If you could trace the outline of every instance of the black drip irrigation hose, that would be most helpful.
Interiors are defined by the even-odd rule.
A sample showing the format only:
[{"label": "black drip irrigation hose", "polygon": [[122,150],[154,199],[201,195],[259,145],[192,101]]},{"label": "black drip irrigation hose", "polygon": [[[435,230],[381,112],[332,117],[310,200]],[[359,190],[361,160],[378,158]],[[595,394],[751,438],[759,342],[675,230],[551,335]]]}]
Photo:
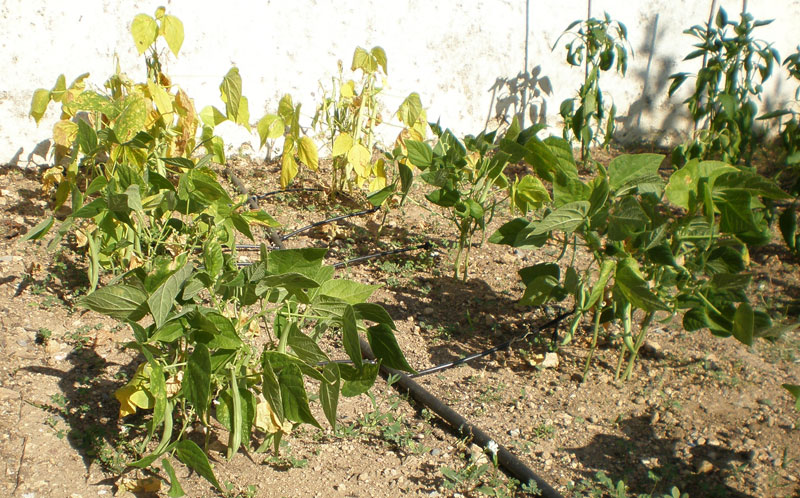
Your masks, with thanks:
[{"label": "black drip irrigation hose", "polygon": [[280,190],[270,191],[263,194],[250,196],[250,199],[255,200],[262,200],[270,196],[280,194],[286,193],[301,192],[320,192],[325,190],[321,188],[290,188]]},{"label": "black drip irrigation hose", "polygon": [[298,229],[288,234],[282,235],[281,240],[284,241],[296,235],[314,228],[320,226],[353,217],[361,216],[378,211],[381,207],[377,206],[372,208],[348,214],[338,216],[324,220],[316,222]]},{"label": "black drip irrigation hose", "polygon": [[460,365],[479,358],[487,356],[499,351],[507,349],[514,343],[523,340],[533,333],[539,333],[544,330],[553,327],[558,324],[565,318],[573,314],[574,310],[563,312],[547,322],[528,331],[521,336],[515,337],[494,347],[481,352],[466,356],[452,362],[442,364],[420,371],[408,377],[413,378],[417,378],[423,376],[429,375],[436,372]]},{"label": "black drip irrigation hose", "polygon": [[[381,370],[384,374],[397,376],[399,380],[394,385],[405,391],[414,399],[441,417],[447,422],[463,437],[469,437],[476,444],[490,451],[494,448],[498,463],[508,473],[521,482],[529,484],[533,481],[541,492],[540,496],[547,498],[564,498],[557,491],[503,446],[498,444],[484,431],[469,422],[463,417],[409,377],[400,371],[381,365]],[[374,361],[375,357],[369,345],[364,339],[360,337],[360,343],[363,357]]]}]

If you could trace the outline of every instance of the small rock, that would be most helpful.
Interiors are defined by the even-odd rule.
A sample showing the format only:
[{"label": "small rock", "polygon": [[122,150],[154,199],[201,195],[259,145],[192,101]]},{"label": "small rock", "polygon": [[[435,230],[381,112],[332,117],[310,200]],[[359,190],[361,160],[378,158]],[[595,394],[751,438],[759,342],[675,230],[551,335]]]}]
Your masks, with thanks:
[{"label": "small rock", "polygon": [[559,365],[559,358],[556,352],[549,352],[545,354],[543,361],[538,365],[542,368],[557,368]]},{"label": "small rock", "polygon": [[642,346],[645,352],[651,356],[656,358],[660,358],[663,354],[663,350],[660,344],[654,341],[646,340]]},{"label": "small rock", "polygon": [[588,417],[588,421],[593,424],[597,424],[599,420],[599,418],[595,415],[591,415]]},{"label": "small rock", "polygon": [[423,313],[425,315],[432,315],[434,312],[434,308],[429,306],[424,308]]},{"label": "small rock", "polygon": [[345,484],[343,483],[341,483],[334,486],[334,489],[341,492],[345,492],[346,490],[347,489]]},{"label": "small rock", "polygon": [[712,463],[709,461],[704,459],[700,461],[696,464],[695,468],[698,473],[705,474],[711,472],[714,468]]},{"label": "small rock", "polygon": [[516,428],[508,431],[508,434],[512,437],[518,437],[520,434],[520,429]]},{"label": "small rock", "polygon": [[650,423],[651,425],[655,425],[659,420],[660,419],[660,415],[658,412],[654,412],[651,417],[650,419]]},{"label": "small rock", "polygon": [[645,403],[645,398],[642,396],[638,396],[634,398],[634,404],[639,405],[641,405]]},{"label": "small rock", "polygon": [[698,446],[702,446],[706,444],[707,440],[703,437],[699,437],[696,441],[696,445]]},{"label": "small rock", "polygon": [[431,453],[431,455],[435,457],[440,455],[442,453],[440,449],[438,448],[433,448],[430,453]]},{"label": "small rock", "polygon": [[369,480],[369,474],[368,472],[364,472],[360,474],[359,473],[357,480],[361,482],[368,482]]}]

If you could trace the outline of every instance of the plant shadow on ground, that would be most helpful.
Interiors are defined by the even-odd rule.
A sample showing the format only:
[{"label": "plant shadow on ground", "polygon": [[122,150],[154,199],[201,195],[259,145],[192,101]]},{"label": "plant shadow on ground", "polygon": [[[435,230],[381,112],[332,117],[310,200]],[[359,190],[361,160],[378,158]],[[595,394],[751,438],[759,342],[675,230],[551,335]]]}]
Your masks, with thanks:
[{"label": "plant shadow on ground", "polygon": [[[633,493],[653,493],[653,481],[647,477],[650,472],[658,476],[668,486],[680,481],[680,490],[690,496],[747,498],[753,497],[738,491],[724,483],[725,473],[747,462],[747,455],[707,444],[694,447],[689,462],[674,456],[679,440],[674,438],[659,438],[653,429],[648,414],[621,419],[618,423],[624,436],[597,434],[587,446],[576,448],[565,448],[567,452],[572,452],[585,467],[592,470],[584,472],[586,479],[591,480],[597,470],[601,470],[615,481],[624,480]],[[711,473],[699,473],[694,470],[703,459],[711,462],[714,466]],[[642,462],[641,455],[658,456],[658,462],[655,467],[650,468]]]},{"label": "plant shadow on ground", "polygon": [[[104,472],[121,473],[126,467],[127,457],[122,454],[121,447],[136,437],[136,434],[124,434],[118,422],[118,406],[113,393],[125,381],[109,378],[105,373],[106,369],[113,364],[97,354],[89,344],[91,337],[81,336],[75,348],[66,357],[64,361],[72,366],[69,370],[40,366],[31,366],[22,368],[29,372],[58,378],[58,391],[50,396],[50,403],[32,405],[52,415],[46,423],[51,426],[59,438],[66,437],[70,444],[82,458],[88,474],[93,464],[99,464]],[[130,376],[135,371],[137,360],[133,359],[120,370]],[[66,431],[60,430],[58,418],[68,425]],[[114,484],[106,480],[94,484]],[[140,412],[130,418],[145,416]]]},{"label": "plant shadow on ground", "polygon": [[765,306],[774,312],[790,317],[797,317],[800,313],[800,277],[795,270],[800,263],[800,256],[791,253],[780,240],[751,250],[751,260],[758,265],[753,271],[753,281],[760,285],[758,294]]},{"label": "plant shadow on ground", "polygon": [[[494,290],[485,280],[474,278],[465,281],[445,276],[412,280],[406,285],[393,287],[397,303],[384,305],[391,315],[401,320],[414,315],[415,322],[431,336],[428,349],[431,362],[435,364],[451,361],[480,350],[492,347],[514,337],[520,337],[537,324],[547,320],[544,309],[527,308],[521,312],[516,298]],[[539,333],[549,341],[553,330],[546,330]],[[481,360],[476,360],[476,364],[489,361],[491,357]]]}]

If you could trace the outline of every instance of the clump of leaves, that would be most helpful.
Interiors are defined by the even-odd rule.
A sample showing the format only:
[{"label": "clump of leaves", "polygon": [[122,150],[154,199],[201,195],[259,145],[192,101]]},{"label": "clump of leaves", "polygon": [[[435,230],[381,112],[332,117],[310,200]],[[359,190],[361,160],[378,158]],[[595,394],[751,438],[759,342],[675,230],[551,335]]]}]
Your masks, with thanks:
[{"label": "clump of leaves", "polygon": [[[691,95],[684,101],[695,124],[695,132],[688,142],[675,149],[672,158],[673,164],[682,165],[692,158],[707,159],[719,159],[734,165],[743,160],[745,164],[749,164],[754,150],[754,132],[753,127],[757,112],[757,106],[753,98],[759,99],[763,91],[762,85],[771,75],[776,62],[781,60],[778,52],[770,43],[754,38],[755,29],[768,25],[773,21],[754,20],[753,16],[745,11],[741,13],[739,22],[730,20],[725,10],[720,7],[714,20],[705,26],[696,25],[684,32],[699,40],[694,51],[683,59],[690,60],[702,57],[703,65],[695,76],[695,85]],[[670,76],[671,82],[668,95],[673,95],[692,74],[681,71]]]},{"label": "clump of leaves", "polygon": [[280,183],[283,188],[287,187],[299,172],[299,164],[303,164],[313,171],[317,171],[319,162],[317,148],[312,139],[303,133],[299,124],[301,104],[294,105],[291,95],[287,94],[280,99],[277,114],[267,114],[257,123],[257,130],[260,136],[262,148],[271,139],[275,139],[283,136],[284,140],[281,158],[281,174]]},{"label": "clump of leaves", "polygon": [[[606,147],[613,136],[615,126],[616,106],[606,106],[605,97],[600,85],[600,74],[613,69],[623,77],[627,71],[627,30],[624,24],[611,18],[608,13],[604,13],[603,19],[589,18],[585,20],[576,20],[569,25],[563,34],[573,38],[565,46],[567,52],[566,61],[571,66],[584,68],[584,79],[577,96],[563,101],[560,107],[560,114],[564,120],[563,136],[565,140],[578,139],[581,145],[581,159],[585,166],[590,158],[590,145],[597,144]],[[553,46],[557,46],[561,36]]]}]

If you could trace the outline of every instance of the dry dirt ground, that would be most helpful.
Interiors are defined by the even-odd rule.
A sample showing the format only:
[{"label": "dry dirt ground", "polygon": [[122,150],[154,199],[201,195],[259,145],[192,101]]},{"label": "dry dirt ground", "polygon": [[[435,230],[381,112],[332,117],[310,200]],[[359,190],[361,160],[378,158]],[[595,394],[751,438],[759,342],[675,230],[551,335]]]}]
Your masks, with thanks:
[{"label": "dry dirt ground", "polygon": [[[512,350],[419,379],[421,384],[504,445],[565,496],[613,496],[598,472],[626,482],[631,496],[660,496],[676,486],[693,497],[800,496],[800,414],[781,383],[800,383],[800,336],[795,330],[774,344],[760,342],[751,348],[703,332],[687,333],[670,323],[654,329],[632,380],[621,384],[612,380],[619,345],[609,341],[602,343],[587,379],[580,379],[589,341],[587,323],[573,343],[559,350],[557,367],[534,366],[550,344],[550,332],[513,343]],[[68,242],[49,253],[43,243],[25,243],[19,239],[48,212],[47,199],[41,197],[37,169],[4,168],[0,176],[0,497],[85,497],[125,495],[123,483],[150,476],[125,469],[137,420],[118,420],[114,392],[140,361],[120,346],[132,335],[108,318],[75,307],[75,299],[86,290],[85,262]],[[289,437],[279,457],[243,450],[228,463],[220,444],[211,444],[210,458],[220,481],[229,484],[227,496],[300,497],[466,496],[522,494],[503,474],[492,470],[474,477],[485,457],[422,406],[414,405],[379,378],[370,396],[341,399],[338,431],[304,428]],[[546,246],[536,254],[488,244],[473,249],[471,277],[465,282],[451,278],[453,229],[438,215],[411,201],[403,210],[391,210],[379,244],[372,235],[380,216],[358,218],[288,241],[290,247],[328,246],[332,262],[380,250],[431,242],[434,247],[353,266],[338,274],[364,282],[384,284],[371,300],[383,304],[397,322],[399,342],[413,367],[422,369],[472,353],[521,335],[560,311],[555,307],[532,309],[515,304],[522,292],[515,272],[524,266],[556,257],[558,248]],[[777,240],[753,253],[753,300],[777,316],[797,320],[800,267]],[[314,221],[364,207],[346,202],[330,203],[323,193],[302,193],[269,197],[260,204],[284,224],[283,233]],[[275,189],[276,168],[256,163],[238,163],[233,167],[256,194]],[[179,464],[176,470],[187,496],[214,496],[216,492],[206,481]],[[166,485],[157,492],[138,491],[137,496],[166,496]],[[454,487],[444,474],[464,479]],[[213,437],[227,440],[221,428]],[[422,199],[420,186],[412,197]]]}]

